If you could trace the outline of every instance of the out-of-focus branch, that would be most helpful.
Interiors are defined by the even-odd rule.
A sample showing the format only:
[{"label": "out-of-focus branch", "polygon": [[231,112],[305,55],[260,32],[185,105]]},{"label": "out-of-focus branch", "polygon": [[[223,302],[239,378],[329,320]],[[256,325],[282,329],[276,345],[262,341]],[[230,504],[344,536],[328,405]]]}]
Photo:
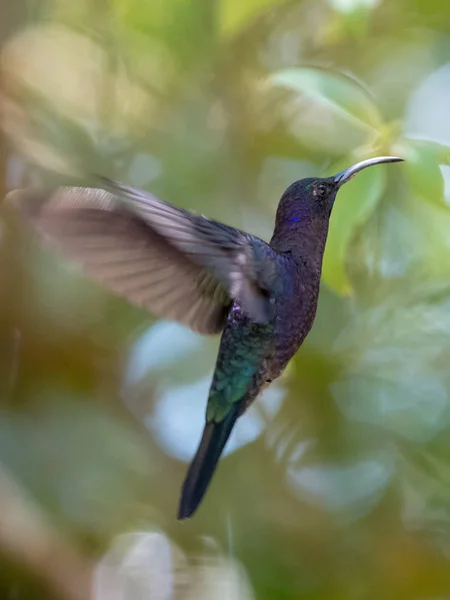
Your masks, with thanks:
[{"label": "out-of-focus branch", "polygon": [[92,567],[85,559],[78,555],[58,533],[32,500],[5,469],[0,464],[0,551],[23,566],[46,585],[52,592],[63,600],[88,600],[90,596]]}]

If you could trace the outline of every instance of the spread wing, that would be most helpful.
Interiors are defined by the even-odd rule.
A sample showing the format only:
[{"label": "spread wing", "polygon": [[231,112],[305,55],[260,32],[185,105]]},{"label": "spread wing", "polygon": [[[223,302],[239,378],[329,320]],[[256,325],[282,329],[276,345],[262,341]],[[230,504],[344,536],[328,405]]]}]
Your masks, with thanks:
[{"label": "spread wing", "polygon": [[255,321],[264,322],[270,318],[271,311],[269,274],[273,252],[265,242],[226,225],[198,216],[157,199],[149,194],[110,181],[104,180],[112,192],[90,188],[62,187],[49,194],[38,194],[30,190],[17,190],[9,193],[8,199],[25,211],[39,231],[64,255],[82,265],[87,276],[137,305],[144,307],[156,315],[181,322],[201,333],[216,333],[222,329],[231,303],[238,298],[244,311]]}]

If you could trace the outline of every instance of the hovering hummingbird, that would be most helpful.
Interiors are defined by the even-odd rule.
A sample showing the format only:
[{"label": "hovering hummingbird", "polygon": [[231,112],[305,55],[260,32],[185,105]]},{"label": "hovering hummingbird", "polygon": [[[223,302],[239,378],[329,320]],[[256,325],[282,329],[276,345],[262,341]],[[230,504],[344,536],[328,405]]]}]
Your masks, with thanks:
[{"label": "hovering hummingbird", "polygon": [[318,299],[323,257],[331,213],[338,189],[364,168],[378,164],[402,161],[399,157],[386,156],[362,161],[332,177],[302,179],[289,186],[282,196],[278,206],[274,232],[270,243],[243,231],[168,204],[145,192],[102,177],[104,189],[62,187],[49,194],[20,189],[9,193],[9,199],[25,211],[39,231],[66,256],[80,262],[88,276],[158,316],[176,320],[203,334],[223,333],[208,399],[203,435],[183,485],[178,514],[179,519],[190,517],[201,502],[235,423],[262,390],[281,374],[308,334],[314,322]]}]

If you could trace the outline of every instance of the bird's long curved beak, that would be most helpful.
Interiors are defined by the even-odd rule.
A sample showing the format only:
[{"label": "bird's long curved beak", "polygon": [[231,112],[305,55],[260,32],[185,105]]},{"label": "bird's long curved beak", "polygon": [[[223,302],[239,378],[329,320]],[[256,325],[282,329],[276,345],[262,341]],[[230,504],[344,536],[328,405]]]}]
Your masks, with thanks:
[{"label": "bird's long curved beak", "polygon": [[335,175],[333,178],[334,181],[339,187],[350,180],[356,174],[362,170],[368,167],[382,163],[399,162],[405,160],[399,157],[387,156],[381,157],[376,157],[364,160]]}]

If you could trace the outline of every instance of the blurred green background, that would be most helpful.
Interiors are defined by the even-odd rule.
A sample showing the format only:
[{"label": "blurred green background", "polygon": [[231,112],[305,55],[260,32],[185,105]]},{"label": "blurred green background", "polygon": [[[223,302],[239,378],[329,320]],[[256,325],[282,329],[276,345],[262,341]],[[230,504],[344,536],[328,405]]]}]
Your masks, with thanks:
[{"label": "blurred green background", "polygon": [[90,173],[101,173],[153,192],[161,198],[269,238],[278,200],[287,185],[305,176],[329,174],[374,154],[396,154],[408,159],[402,166],[370,168],[341,190],[332,217],[318,314],[313,331],[281,380],[272,386],[240,421],[204,503],[191,521],[179,523],[175,518],[181,483],[199,438],[218,338],[203,338],[174,323],[158,321],[82,278],[79,268],[50,253],[4,205],[0,214],[0,593],[1,599],[183,600],[450,600],[450,4],[449,0],[27,0],[2,0],[0,102],[2,130],[0,183],[4,192],[14,187],[88,183]]}]

